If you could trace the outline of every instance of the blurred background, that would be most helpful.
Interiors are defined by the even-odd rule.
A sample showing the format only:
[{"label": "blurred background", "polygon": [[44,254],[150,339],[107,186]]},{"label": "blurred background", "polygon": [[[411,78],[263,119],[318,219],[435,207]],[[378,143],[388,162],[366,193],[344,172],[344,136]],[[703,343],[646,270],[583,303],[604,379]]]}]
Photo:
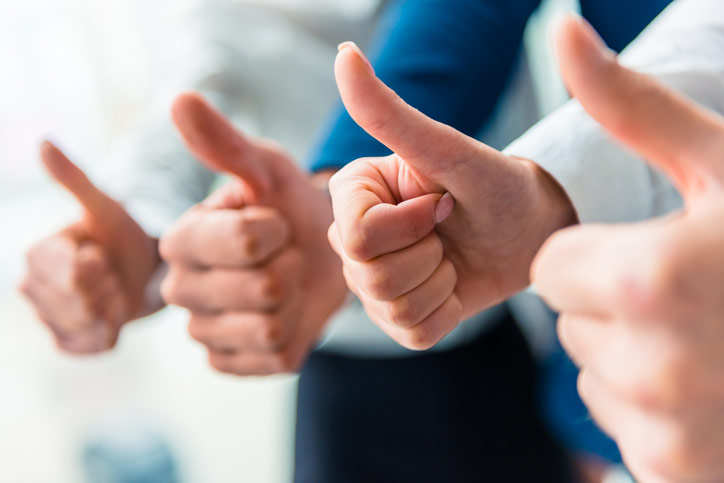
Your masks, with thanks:
[{"label": "blurred background", "polygon": [[[184,311],[169,309],[125,328],[118,346],[111,354],[81,358],[60,354],[15,287],[23,273],[24,253],[31,243],[72,221],[79,213],[72,199],[46,177],[37,158],[37,144],[46,137],[59,141],[77,163],[92,173],[103,173],[105,159],[164,89],[172,60],[167,54],[177,29],[202,7],[200,0],[0,0],[0,227],[0,482],[79,482],[94,474],[93,481],[104,481],[103,474],[119,467],[133,473],[135,464],[155,469],[177,482],[286,482],[291,473],[295,381],[293,377],[239,378],[219,375],[209,368],[204,351],[187,336]],[[527,46],[534,76],[547,94],[539,97],[539,112],[546,113],[565,100],[545,38],[547,20],[557,11],[572,8],[572,0],[548,1],[529,28]],[[329,0],[330,8],[343,9],[353,16],[375,7],[376,1],[354,0],[339,2]],[[304,0],[266,0],[281,7]],[[330,57],[329,82],[333,78]]]}]

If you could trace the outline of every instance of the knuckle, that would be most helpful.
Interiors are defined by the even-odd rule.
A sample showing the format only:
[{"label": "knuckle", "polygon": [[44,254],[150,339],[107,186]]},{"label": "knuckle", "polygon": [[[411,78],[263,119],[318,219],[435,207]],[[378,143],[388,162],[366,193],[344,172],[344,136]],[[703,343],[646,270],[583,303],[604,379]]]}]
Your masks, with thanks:
[{"label": "knuckle", "polygon": [[278,274],[270,270],[264,270],[259,282],[259,291],[261,299],[264,305],[271,306],[276,306],[282,303],[285,298],[286,292],[286,288],[282,277]]},{"label": "knuckle", "polygon": [[232,372],[232,369],[229,364],[227,358],[221,355],[211,351],[209,351],[209,364],[216,370],[220,372]]},{"label": "knuckle", "polygon": [[422,351],[430,349],[436,344],[437,340],[436,336],[423,324],[406,330],[400,342],[403,346],[411,350],[418,351]]},{"label": "knuckle", "polygon": [[655,473],[672,480],[681,480],[683,476],[690,475],[703,465],[701,455],[705,453],[698,446],[688,430],[680,424],[672,424],[666,431],[660,434],[648,446],[641,445],[640,451],[646,467]]},{"label": "knuckle", "polygon": [[370,228],[364,224],[361,223],[354,226],[344,239],[344,249],[346,254],[353,260],[363,262],[368,261],[375,257],[374,248],[375,238],[371,232]]},{"label": "knuckle", "polygon": [[272,348],[279,347],[284,342],[285,334],[286,333],[283,321],[278,316],[267,316],[260,328],[260,336],[261,342],[264,347]]},{"label": "knuckle", "polygon": [[570,321],[570,316],[563,312],[559,317],[556,327],[557,336],[561,346],[576,364],[581,363],[577,359],[578,351],[573,338],[572,333],[576,325]]},{"label": "knuckle", "polygon": [[175,229],[172,225],[160,238],[158,244],[158,248],[160,257],[167,262],[174,259],[175,257],[176,246],[174,232],[175,234]]},{"label": "knuckle", "polygon": [[199,342],[203,343],[206,338],[206,334],[201,323],[192,316],[192,317],[188,325],[188,332],[191,338]]},{"label": "knuckle", "polygon": [[623,390],[628,396],[629,400],[642,409],[651,409],[659,407],[661,403],[660,398],[659,388],[656,383],[650,378],[655,377],[653,372],[647,372],[643,374],[630,375],[627,381],[622,381]]},{"label": "knuckle", "polygon": [[177,271],[171,268],[164,278],[160,286],[160,291],[163,299],[166,303],[176,305],[183,305],[183,298],[181,295],[181,278]]},{"label": "knuckle", "polygon": [[363,279],[361,283],[366,293],[376,300],[385,301],[390,301],[396,296],[390,276],[385,268],[377,264],[369,264],[362,270],[362,277]]},{"label": "knuckle", "polygon": [[617,280],[623,307],[630,313],[645,317],[654,317],[666,311],[670,301],[675,298],[682,284],[682,268],[679,259],[678,250],[663,246],[652,248],[645,260],[643,270],[636,267],[630,267],[622,271]]},{"label": "knuckle", "polygon": [[683,398],[689,389],[684,377],[682,377],[686,370],[679,358],[662,354],[657,362],[644,370],[632,371],[627,381],[623,382],[625,392],[633,403],[644,410],[663,409],[677,409],[684,403]]},{"label": "knuckle", "polygon": [[259,258],[259,241],[255,235],[251,226],[253,223],[245,212],[241,211],[234,227],[233,235],[235,239],[236,245],[242,254],[246,257],[255,260]]},{"label": "knuckle", "polygon": [[[690,368],[691,364],[688,358],[680,351],[669,349],[660,352],[657,362],[649,368],[649,373],[645,376],[650,389],[644,392],[643,396],[648,395],[651,399],[648,403],[671,409],[676,409],[685,404],[685,395],[691,396],[693,392],[690,382],[697,376]],[[646,398],[640,403],[647,403]]]},{"label": "knuckle", "polygon": [[387,320],[392,325],[403,328],[410,328],[418,322],[417,317],[417,311],[408,297],[403,296],[386,303]]}]

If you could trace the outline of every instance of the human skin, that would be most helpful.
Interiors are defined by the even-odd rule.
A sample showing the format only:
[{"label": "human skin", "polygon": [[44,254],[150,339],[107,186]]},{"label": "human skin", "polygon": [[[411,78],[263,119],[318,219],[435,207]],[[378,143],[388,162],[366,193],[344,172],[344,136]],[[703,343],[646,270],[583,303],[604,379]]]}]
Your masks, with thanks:
[{"label": "human skin", "polygon": [[540,294],[561,314],[558,323],[559,340],[580,368],[579,391],[592,416],[617,442],[627,465],[639,482],[724,482],[724,262],[724,119],[667,89],[653,79],[620,66],[592,29],[576,17],[564,20],[558,36],[558,54],[566,84],[583,106],[607,131],[669,175],[685,199],[685,209],[668,217],[630,225],[589,225],[562,230],[547,241],[533,263],[532,278]]},{"label": "human skin", "polygon": [[157,240],[147,235],[139,225],[128,215],[121,205],[96,188],[81,171],[57,147],[46,141],[41,147],[41,158],[48,172],[76,198],[82,207],[81,219],[33,245],[27,253],[27,272],[19,288],[30,300],[40,320],[50,329],[59,348],[69,353],[86,354],[101,352],[112,348],[117,340],[122,326],[129,321],[152,312],[160,307],[160,297],[147,297],[147,286],[160,261],[157,251]]},{"label": "human skin", "polygon": [[377,78],[362,53],[353,43],[342,45],[336,61],[335,72],[343,102],[356,123],[396,153],[388,157],[359,159],[340,170],[330,181],[335,221],[328,233],[330,242],[343,261],[345,278],[350,289],[359,297],[372,320],[391,337],[405,347],[419,350],[431,347],[457,326],[459,321],[508,298],[528,285],[530,263],[541,245],[552,232],[577,221],[569,200],[558,184],[535,163],[506,155],[429,118],[409,106]]},{"label": "human skin", "polygon": [[241,375],[259,375],[297,371],[320,336],[327,320],[344,302],[347,292],[342,275],[341,263],[327,242],[326,231],[332,220],[331,202],[325,190],[300,170],[286,153],[274,142],[246,137],[196,93],[187,93],[177,97],[172,109],[174,122],[191,152],[206,165],[231,177],[231,181],[181,217],[160,239],[160,251],[170,270],[162,284],[162,296],[167,302],[190,310],[189,333],[208,348],[211,365],[220,371]]}]

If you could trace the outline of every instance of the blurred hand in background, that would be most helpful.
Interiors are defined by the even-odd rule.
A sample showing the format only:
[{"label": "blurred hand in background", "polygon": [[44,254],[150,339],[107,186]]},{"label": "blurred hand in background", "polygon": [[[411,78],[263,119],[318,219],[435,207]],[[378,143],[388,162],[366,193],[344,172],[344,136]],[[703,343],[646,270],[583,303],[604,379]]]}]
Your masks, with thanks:
[{"label": "blurred hand in background", "polygon": [[558,38],[559,57],[565,81],[586,110],[612,134],[668,174],[686,201],[684,211],[668,217],[632,225],[603,226],[589,225],[563,230],[549,239],[535,260],[531,275],[541,295],[561,314],[558,326],[560,341],[580,368],[579,391],[595,420],[616,440],[630,469],[641,482],[724,482],[724,265],[724,119],[692,103],[648,77],[620,66],[591,28],[578,19],[566,19]]},{"label": "blurred hand in background", "polygon": [[120,329],[127,322],[160,308],[153,297],[146,298],[146,288],[160,261],[157,251],[157,241],[146,234],[140,226],[128,215],[121,205],[96,188],[81,170],[53,145],[47,142],[41,146],[41,158],[48,172],[78,200],[83,209],[82,218],[53,235],[35,244],[27,253],[27,272],[20,289],[31,301],[39,317],[51,330],[60,349],[73,353],[83,354],[100,352],[112,348],[118,339]]},{"label": "blurred hand in background", "polygon": [[270,141],[246,138],[197,94],[183,94],[173,103],[173,119],[189,149],[198,159],[213,169],[230,175],[233,179],[180,218],[160,239],[160,252],[170,269],[162,285],[162,293],[168,303],[188,308],[192,312],[189,327],[190,335],[208,347],[211,365],[220,371],[242,375],[290,372],[298,369],[319,338],[327,319],[341,306],[347,293],[339,260],[326,241],[326,231],[332,220],[331,203],[325,191],[314,184],[308,176],[300,171],[284,151]]}]

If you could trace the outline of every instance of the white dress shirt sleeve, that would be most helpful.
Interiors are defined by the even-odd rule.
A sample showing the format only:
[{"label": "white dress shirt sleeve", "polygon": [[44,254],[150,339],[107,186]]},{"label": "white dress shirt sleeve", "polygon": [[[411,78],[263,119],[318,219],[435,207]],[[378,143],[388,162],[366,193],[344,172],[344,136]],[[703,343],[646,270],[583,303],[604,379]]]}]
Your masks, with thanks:
[{"label": "white dress shirt sleeve", "polygon": [[[681,207],[681,198],[667,179],[633,153],[612,140],[596,122],[586,114],[577,101],[573,100],[537,124],[506,149],[507,153],[535,161],[555,178],[567,193],[577,211],[581,222],[625,222],[642,220],[670,212]],[[676,0],[620,55],[621,64],[651,74],[666,84],[718,113],[724,113],[724,2],[720,0]]]},{"label": "white dress shirt sleeve", "polygon": [[284,146],[295,159],[302,160],[338,97],[331,68],[337,44],[348,37],[364,40],[369,36],[376,20],[378,0],[357,0],[340,6],[329,0],[295,0],[291,1],[241,0],[205,2],[173,23],[166,42],[161,47],[163,60],[156,66],[162,79],[153,104],[129,136],[114,150],[99,184],[121,202],[150,235],[158,236],[190,206],[202,200],[213,186],[217,176],[192,158],[183,145],[170,119],[170,105],[175,95],[186,89],[198,90],[247,134],[272,138]]}]

